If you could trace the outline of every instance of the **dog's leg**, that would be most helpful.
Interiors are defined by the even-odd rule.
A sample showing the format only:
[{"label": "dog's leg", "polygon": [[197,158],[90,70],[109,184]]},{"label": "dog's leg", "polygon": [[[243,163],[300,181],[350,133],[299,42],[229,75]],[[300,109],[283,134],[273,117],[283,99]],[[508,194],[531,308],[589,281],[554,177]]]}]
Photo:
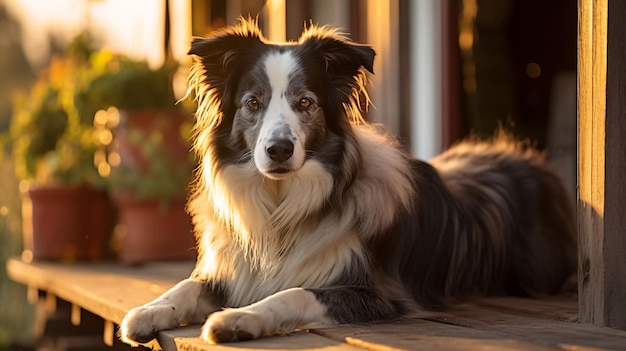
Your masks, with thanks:
[{"label": "dog's leg", "polygon": [[249,340],[271,335],[291,332],[298,328],[318,326],[328,326],[334,324],[332,320],[326,317],[327,307],[318,301],[314,293],[303,288],[292,288],[272,295],[256,303],[240,308],[232,308],[213,313],[207,320],[202,329],[202,338],[211,343],[218,343]]},{"label": "dog's leg", "polygon": [[220,307],[219,299],[207,282],[193,279],[187,279],[182,281],[153,301],[144,305],[131,309],[122,322],[120,328],[120,336],[121,340],[134,346],[147,342],[155,338],[158,331],[177,327],[184,323],[199,323],[205,320],[208,315]]},{"label": "dog's leg", "polygon": [[393,316],[395,312],[391,304],[380,296],[375,290],[365,287],[356,288],[352,287],[341,287],[343,288],[313,289],[293,288],[279,292],[253,304],[240,308],[227,309],[211,314],[202,329],[202,338],[211,343],[217,343],[247,340],[260,338],[265,336],[288,333],[300,329],[319,327],[327,327],[341,323],[356,323],[383,319]]}]

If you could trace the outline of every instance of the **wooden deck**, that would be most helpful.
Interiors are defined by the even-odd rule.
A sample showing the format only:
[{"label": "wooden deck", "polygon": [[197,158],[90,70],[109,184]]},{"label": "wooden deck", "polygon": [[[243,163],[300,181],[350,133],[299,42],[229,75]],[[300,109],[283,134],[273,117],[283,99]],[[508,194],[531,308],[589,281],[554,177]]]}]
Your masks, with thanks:
[{"label": "wooden deck", "polygon": [[[445,312],[419,314],[396,322],[364,326],[343,326],[327,329],[311,330],[254,341],[222,345],[209,345],[198,338],[200,326],[190,326],[160,333],[157,341],[149,347],[170,350],[375,350],[626,350],[626,331],[577,323],[578,308],[575,296],[570,295],[537,300],[513,298],[491,298],[457,306]],[[69,318],[74,326],[81,325],[81,311],[86,310],[103,320],[103,345],[122,350],[129,348],[115,339],[116,326],[130,308],[150,301],[187,276],[193,267],[193,262],[153,263],[135,267],[124,266],[114,263],[80,264],[68,264],[44,262],[25,263],[17,259],[7,261],[7,270],[12,279],[29,287],[31,302],[37,302],[49,310],[54,310],[57,301],[67,302],[70,307]]]}]

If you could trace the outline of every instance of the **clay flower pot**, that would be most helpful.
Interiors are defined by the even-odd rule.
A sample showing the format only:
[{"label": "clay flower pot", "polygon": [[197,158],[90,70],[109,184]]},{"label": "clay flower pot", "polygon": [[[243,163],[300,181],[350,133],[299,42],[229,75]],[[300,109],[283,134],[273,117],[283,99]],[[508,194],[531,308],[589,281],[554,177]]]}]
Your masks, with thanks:
[{"label": "clay flower pot", "polygon": [[142,199],[129,192],[115,194],[113,198],[118,210],[118,224],[115,230],[115,243],[120,261],[127,264],[135,264],[148,261],[171,260],[192,260],[196,258],[195,240],[193,232],[193,227],[190,216],[185,212],[185,199],[171,200],[166,207],[153,199]]},{"label": "clay flower pot", "polygon": [[57,187],[36,187],[29,189],[28,194],[30,205],[25,204],[24,218],[27,222],[30,217],[30,230],[24,230],[25,249],[31,251],[33,259],[71,261],[90,261],[103,259],[110,255],[109,242],[113,224],[113,211],[107,194],[87,186],[69,187],[61,186]]}]

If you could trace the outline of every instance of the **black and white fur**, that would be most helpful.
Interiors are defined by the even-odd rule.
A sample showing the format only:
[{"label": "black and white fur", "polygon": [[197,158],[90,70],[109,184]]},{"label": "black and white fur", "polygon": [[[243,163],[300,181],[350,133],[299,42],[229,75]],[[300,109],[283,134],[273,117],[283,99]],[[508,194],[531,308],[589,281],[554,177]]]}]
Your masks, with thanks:
[{"label": "black and white fur", "polygon": [[305,328],[386,320],[423,309],[437,308],[456,300],[485,295],[504,294],[538,295],[558,292],[565,280],[574,273],[576,252],[573,206],[559,178],[546,164],[539,153],[503,135],[491,141],[466,141],[427,163],[410,158],[394,138],[363,122],[360,110],[367,102],[365,70],[373,71],[374,52],[370,47],[354,44],[329,28],[310,26],[296,43],[272,44],[263,39],[254,20],[243,20],[209,39],[194,39],[190,53],[198,58],[190,78],[191,91],[198,100],[195,149],[202,161],[189,208],[196,226],[199,257],[193,274],[154,301],[131,310],[121,323],[121,339],[133,345],[151,340],[158,331],[190,323],[204,323],[201,338],[213,343],[253,339]]}]

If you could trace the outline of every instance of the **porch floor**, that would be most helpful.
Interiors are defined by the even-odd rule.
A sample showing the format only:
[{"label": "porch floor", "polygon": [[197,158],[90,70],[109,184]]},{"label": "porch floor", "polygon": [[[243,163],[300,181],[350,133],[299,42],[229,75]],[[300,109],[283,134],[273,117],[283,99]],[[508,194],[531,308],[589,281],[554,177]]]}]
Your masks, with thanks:
[{"label": "porch floor", "polygon": [[[591,350],[626,350],[626,331],[577,323],[578,304],[575,295],[563,295],[544,299],[490,298],[458,305],[444,312],[422,313],[389,323],[360,326],[347,326],[303,331],[284,336],[272,337],[254,341],[221,345],[209,345],[198,338],[199,326],[190,326],[159,333],[158,342],[150,343],[149,347],[166,350],[351,350]],[[10,278],[29,287],[29,299],[44,311],[37,314],[49,316],[63,304],[69,305],[66,317],[74,328],[81,328],[81,317],[86,313],[102,320],[102,324],[96,327],[97,342],[91,339],[91,349],[130,349],[116,338],[117,326],[130,308],[150,301],[190,274],[194,262],[153,263],[137,266],[126,266],[115,263],[92,263],[70,264],[43,262],[26,263],[18,259],[11,259],[6,263]],[[65,343],[56,342],[57,349],[71,350],[69,337],[60,332],[53,336],[59,340],[67,339]]]}]

